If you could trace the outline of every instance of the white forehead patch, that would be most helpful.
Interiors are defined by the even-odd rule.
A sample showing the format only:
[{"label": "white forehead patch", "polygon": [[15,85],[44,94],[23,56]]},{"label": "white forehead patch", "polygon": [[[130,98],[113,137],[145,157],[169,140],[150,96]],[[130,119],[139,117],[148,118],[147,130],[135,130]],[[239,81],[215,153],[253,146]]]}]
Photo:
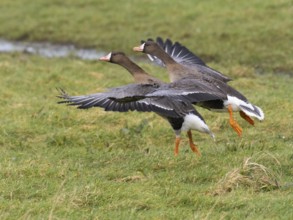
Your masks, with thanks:
[{"label": "white forehead patch", "polygon": [[142,44],[138,47],[142,50],[144,50],[145,44],[145,43]]},{"label": "white forehead patch", "polygon": [[106,54],[106,57],[109,61],[111,59],[112,53],[111,51],[107,56]]}]

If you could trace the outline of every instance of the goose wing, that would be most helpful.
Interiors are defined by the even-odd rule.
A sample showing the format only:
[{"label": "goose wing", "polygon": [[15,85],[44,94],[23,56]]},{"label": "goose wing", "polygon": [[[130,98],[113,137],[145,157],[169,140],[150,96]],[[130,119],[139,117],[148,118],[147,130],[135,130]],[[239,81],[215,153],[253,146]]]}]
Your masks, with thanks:
[{"label": "goose wing", "polygon": [[[231,81],[232,79],[217,71],[207,66],[204,61],[203,61],[196,55],[189,50],[189,49],[182,45],[178,42],[173,43],[170,39],[166,39],[166,41],[164,41],[161,37],[157,37],[156,42],[161,48],[178,63],[186,67],[191,68],[200,73],[206,75],[216,78],[225,82]],[[158,57],[147,54],[148,58],[153,62],[160,66],[165,67],[164,63],[158,58]],[[147,40],[152,40],[153,42],[152,38]]]},{"label": "goose wing", "polygon": [[[128,92],[126,97],[120,94],[114,94],[110,92],[90,94],[91,95],[72,96],[68,95],[65,91],[60,89],[60,95],[57,97],[64,100],[57,102],[60,104],[64,103],[70,105],[76,106],[80,109],[86,109],[94,107],[100,107],[107,111],[113,111],[124,112],[129,111],[150,112],[154,112],[159,114],[165,117],[182,117],[186,111],[184,107],[192,104],[187,100],[180,99],[176,97],[166,96],[160,96],[146,97],[141,94],[133,96],[129,96]],[[186,104],[183,103],[186,102]]]},{"label": "goose wing", "polygon": [[[156,39],[156,43],[162,48],[163,48],[165,52],[171,56],[176,62],[186,66],[190,66],[195,64],[204,66],[206,65],[203,60],[200,59],[200,58],[178,42],[173,43],[170,39],[166,39],[166,41],[164,41],[161,37],[157,37]],[[165,66],[161,60],[155,56],[150,55],[148,54],[149,59],[159,65],[164,67]],[[152,40],[153,42],[152,38],[147,40]],[[145,41],[140,41],[143,42]]]},{"label": "goose wing", "polygon": [[187,100],[192,103],[196,103],[205,101],[218,100],[223,100],[227,98],[227,95],[223,91],[218,89],[218,88],[199,80],[190,78],[184,78],[179,80],[172,83],[163,85],[158,89],[146,95],[148,97],[159,97],[157,96],[165,97],[175,97],[180,98],[183,100]]}]

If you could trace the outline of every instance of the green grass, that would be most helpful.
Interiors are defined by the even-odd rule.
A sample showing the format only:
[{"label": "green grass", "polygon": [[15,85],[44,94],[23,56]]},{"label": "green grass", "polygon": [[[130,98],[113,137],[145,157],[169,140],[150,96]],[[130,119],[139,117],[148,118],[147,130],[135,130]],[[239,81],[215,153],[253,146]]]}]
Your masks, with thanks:
[{"label": "green grass", "polygon": [[[292,191],[293,173],[293,127],[292,62],[290,48],[293,34],[289,31],[291,4],[287,1],[282,1],[277,4],[272,1],[235,2],[209,1],[197,3],[186,1],[175,7],[172,1],[153,2],[149,1],[131,1],[122,5],[109,1],[85,1],[81,2],[47,1],[0,1],[0,34],[3,38],[61,42],[72,42],[85,46],[91,45],[106,51],[120,48],[129,54],[132,46],[136,45],[141,38],[160,35],[179,40],[204,57],[210,65],[235,79],[231,84],[247,96],[251,102],[263,108],[266,117],[264,122],[258,123],[253,127],[236,115],[237,120],[244,130],[243,137],[239,139],[228,123],[228,114],[217,114],[198,108],[216,135],[216,143],[207,135],[193,132],[194,139],[203,154],[201,158],[195,156],[189,149],[186,137],[182,143],[178,158],[173,156],[174,133],[166,121],[151,113],[110,113],[99,109],[81,110],[57,104],[56,87],[62,87],[71,95],[87,94],[132,82],[130,75],[120,67],[106,63],[82,61],[73,59],[48,59],[21,54],[0,54],[1,100],[0,113],[0,219],[293,219],[293,195]],[[149,72],[164,80],[168,80],[165,71],[142,61],[140,65]],[[248,157],[252,163],[265,166],[269,175],[246,169],[243,164]],[[241,181],[229,188],[224,187],[235,169],[249,182]],[[272,181],[277,180],[280,187],[271,186],[262,188],[264,177],[270,177]]]},{"label": "green grass", "polygon": [[291,0],[267,1],[258,0],[250,1],[241,0],[236,3],[231,0],[197,1],[189,0],[180,2],[167,0],[158,1],[152,0],[132,0],[118,4],[116,0],[101,0],[97,1],[89,0],[75,0],[67,1],[53,0],[49,2],[45,0],[17,0],[12,2],[8,0],[0,0],[0,35],[10,39],[36,41],[71,42],[81,46],[92,46],[104,51],[121,50],[129,53],[131,48],[140,42],[141,38],[155,37],[159,35],[163,37],[170,37],[175,40],[179,40],[202,57],[207,61],[220,62],[226,65],[233,63],[238,63],[255,67],[261,72],[269,71],[290,73],[292,76],[293,62],[289,57],[293,57],[293,53],[290,49],[293,37],[292,28],[292,4]]}]

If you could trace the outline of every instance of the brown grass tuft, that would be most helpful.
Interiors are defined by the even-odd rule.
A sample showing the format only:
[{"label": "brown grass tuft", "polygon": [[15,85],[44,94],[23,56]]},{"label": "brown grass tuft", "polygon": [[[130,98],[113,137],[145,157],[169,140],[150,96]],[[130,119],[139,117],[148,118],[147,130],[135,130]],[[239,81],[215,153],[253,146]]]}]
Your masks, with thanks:
[{"label": "brown grass tuft", "polygon": [[144,176],[139,175],[135,175],[133,176],[129,176],[122,178],[116,179],[117,182],[131,182],[142,181],[146,179]]},{"label": "brown grass tuft", "polygon": [[[244,159],[244,160],[240,168],[236,168],[226,174],[225,177],[218,182],[215,190],[210,193],[215,196],[224,194],[232,191],[236,189],[241,187],[250,188],[256,191],[269,190],[267,191],[276,189],[280,187],[278,175],[267,167],[257,162],[253,162],[251,157]],[[279,163],[277,160],[276,162],[278,165]]]}]

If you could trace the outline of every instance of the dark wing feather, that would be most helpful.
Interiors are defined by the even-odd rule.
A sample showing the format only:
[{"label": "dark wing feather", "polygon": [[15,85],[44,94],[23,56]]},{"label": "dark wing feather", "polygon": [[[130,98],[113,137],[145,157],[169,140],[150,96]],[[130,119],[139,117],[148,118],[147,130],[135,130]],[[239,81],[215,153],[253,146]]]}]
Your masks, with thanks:
[{"label": "dark wing feather", "polygon": [[194,108],[189,100],[183,97],[175,96],[164,96],[162,97],[156,97],[146,98],[142,100],[141,100],[137,102],[142,102],[146,104],[152,112],[154,112],[164,117],[169,117],[178,118],[183,117],[187,114],[191,112],[194,112]]},{"label": "dark wing feather", "polygon": [[[148,54],[147,53],[148,58],[153,62],[155,63],[153,64],[157,64],[157,65],[165,67],[165,64],[162,62],[163,61],[155,56]],[[157,38],[157,45],[158,43],[160,47],[164,48],[164,43],[162,39],[160,37],[159,41]],[[148,41],[152,41],[154,40],[150,38],[148,39],[146,40]],[[143,43],[146,41],[142,40],[141,39],[141,43]]]},{"label": "dark wing feather", "polygon": [[198,80],[188,78],[184,78],[182,79],[169,84],[165,84],[160,87],[161,88],[157,90],[146,95],[148,97],[163,97],[167,96],[172,97],[181,97],[181,99],[187,99],[191,102],[194,103],[213,100],[223,100],[227,99],[227,95],[221,90],[216,87],[200,81]]},{"label": "dark wing feather", "polygon": [[[172,43],[171,39],[166,39],[165,43],[161,37],[157,37],[156,42],[158,45],[178,63],[189,68],[191,68],[198,72],[203,74],[204,75],[208,75],[219,80],[221,80],[225,82],[231,81],[231,78],[230,78],[219,72],[207,66],[204,61],[200,59],[197,55],[190,51],[189,49],[182,45],[178,42]],[[165,67],[165,65],[158,57],[147,54],[148,57],[151,61],[160,66]]]},{"label": "dark wing feather", "polygon": [[179,42],[175,42],[173,46],[172,45],[172,50],[168,53],[176,62],[186,66],[195,65],[193,64],[201,65],[205,66],[206,65],[198,56],[193,53],[188,49],[184,46],[182,46]]},{"label": "dark wing feather", "polygon": [[105,111],[116,111],[120,112],[131,111],[150,112],[151,111],[159,114],[165,117],[182,117],[183,114],[184,116],[184,112],[181,108],[177,107],[181,105],[178,100],[174,99],[174,100],[170,97],[150,97],[152,98],[147,97],[139,100],[130,100],[126,101],[123,99],[114,99],[112,94],[111,100],[108,96],[108,93],[98,93],[89,95],[77,96],[69,96],[63,89],[58,97],[64,99],[64,100],[57,103],[66,103],[70,105],[77,105],[81,109],[85,109],[95,107],[100,107],[105,109]]},{"label": "dark wing feather", "polygon": [[141,99],[144,98],[144,95],[156,90],[159,86],[160,85],[152,84],[129,84],[129,85],[113,88],[104,93],[103,94],[109,98],[117,101],[118,100],[121,102],[125,102],[136,101]]},{"label": "dark wing feather", "polygon": [[195,70],[203,75],[205,75],[209,76],[213,78],[217,78],[215,79],[220,80],[224,82],[228,82],[232,80],[232,79],[225,75],[207,66],[206,66],[195,64],[191,65],[188,67],[191,68],[195,69]]},{"label": "dark wing feather", "polygon": [[[168,37],[164,43],[163,39],[161,37],[157,37],[156,39],[156,43],[168,54],[173,58],[176,62],[186,66],[194,65],[195,64],[202,65],[206,65],[200,58],[189,50],[184,46],[183,46],[178,42],[173,43]],[[159,65],[164,67],[165,66],[161,60],[155,56],[154,56],[147,54],[150,60],[155,63]],[[141,42],[146,42],[142,40]]]},{"label": "dark wing feather", "polygon": [[164,47],[165,44],[162,38],[158,37],[157,36],[156,42],[160,47],[164,49],[165,45]]},{"label": "dark wing feather", "polygon": [[164,47],[163,48],[167,54],[168,53],[171,57],[173,46],[173,44],[171,40],[167,38],[164,44]]}]

